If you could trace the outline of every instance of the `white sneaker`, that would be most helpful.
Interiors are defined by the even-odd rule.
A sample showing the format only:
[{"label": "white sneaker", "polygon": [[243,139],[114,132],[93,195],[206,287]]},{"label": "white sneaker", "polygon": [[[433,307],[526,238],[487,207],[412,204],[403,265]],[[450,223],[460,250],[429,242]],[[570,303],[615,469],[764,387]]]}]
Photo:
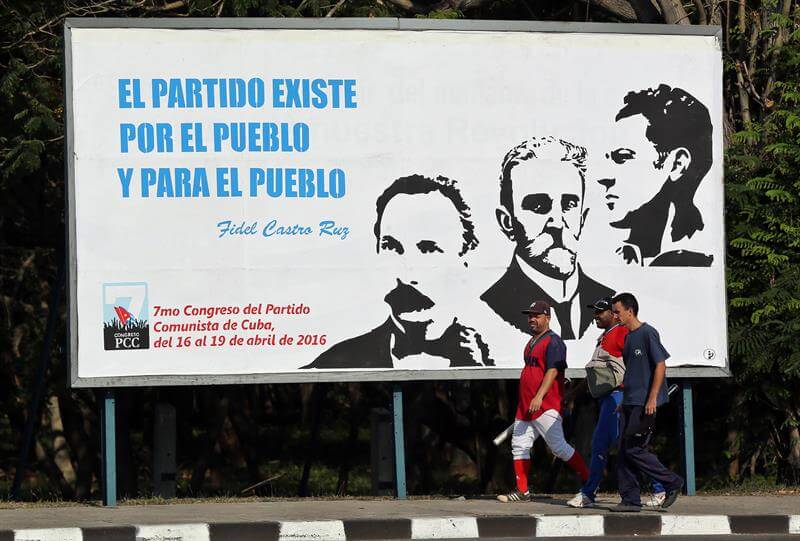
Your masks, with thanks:
[{"label": "white sneaker", "polygon": [[648,500],[642,502],[642,506],[650,508],[657,508],[661,507],[664,502],[666,498],[666,492],[653,493]]},{"label": "white sneaker", "polygon": [[583,508],[592,507],[595,505],[593,501],[580,491],[576,496],[571,499],[567,502],[567,505],[574,508]]}]

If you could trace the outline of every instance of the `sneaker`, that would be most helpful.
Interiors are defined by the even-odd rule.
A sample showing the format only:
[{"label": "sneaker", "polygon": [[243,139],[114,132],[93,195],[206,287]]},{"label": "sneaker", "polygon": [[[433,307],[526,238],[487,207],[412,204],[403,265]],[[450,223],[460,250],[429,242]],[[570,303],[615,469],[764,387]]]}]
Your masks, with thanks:
[{"label": "sneaker", "polygon": [[668,491],[665,496],[665,499],[660,507],[665,509],[669,507],[674,504],[678,497],[681,491],[682,486],[678,488],[673,490]]},{"label": "sneaker", "polygon": [[642,506],[650,508],[656,508],[661,507],[665,501],[666,497],[666,492],[659,492],[651,495],[650,498],[642,502]]},{"label": "sneaker", "polygon": [[622,501],[618,504],[609,508],[610,511],[615,512],[640,512],[642,506]]},{"label": "sneaker", "polygon": [[498,495],[497,498],[500,502],[507,503],[530,501],[531,497],[530,492],[520,492],[518,489],[510,493]]},{"label": "sneaker", "polygon": [[567,505],[574,508],[583,508],[592,507],[595,505],[593,500],[588,497],[582,492],[578,492],[573,498],[567,501]]}]

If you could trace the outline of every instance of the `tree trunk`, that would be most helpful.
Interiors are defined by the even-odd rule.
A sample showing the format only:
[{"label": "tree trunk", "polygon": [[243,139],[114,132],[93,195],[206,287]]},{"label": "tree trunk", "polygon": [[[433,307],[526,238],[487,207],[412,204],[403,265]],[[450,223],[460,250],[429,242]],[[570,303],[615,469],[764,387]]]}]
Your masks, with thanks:
[{"label": "tree trunk", "polygon": [[728,432],[726,439],[727,453],[729,457],[729,462],[727,470],[728,478],[734,480],[738,479],[740,472],[740,453],[739,430],[731,428]]},{"label": "tree trunk", "polygon": [[352,462],[352,458],[356,456],[358,444],[358,433],[360,421],[364,419],[360,385],[359,383],[347,383],[347,390],[350,404],[349,419],[349,429],[347,443],[347,451],[340,466],[337,487],[337,496],[344,496],[347,494],[349,475]]},{"label": "tree trunk", "polygon": [[227,418],[228,402],[224,396],[220,396],[223,392],[216,389],[204,389],[201,395],[201,409],[203,421],[208,428],[196,446],[200,449],[200,456],[196,459],[195,467],[189,484],[193,494],[201,493],[208,469],[212,466],[217,444]]},{"label": "tree trunk", "polygon": [[663,18],[660,12],[650,0],[630,0],[630,4],[636,15],[637,22],[650,24],[663,22]]},{"label": "tree trunk", "polygon": [[693,0],[696,10],[698,17],[698,25],[707,25],[707,16],[703,0]]},{"label": "tree trunk", "polygon": [[[773,90],[774,90],[777,64],[781,49],[785,42],[789,30],[784,24],[779,24],[777,30],[773,45],[769,53],[769,66],[768,70],[769,74],[762,96],[765,104],[769,104],[769,97]],[[780,10],[781,15],[786,18],[790,16],[792,0],[783,0]]]},{"label": "tree trunk", "polygon": [[301,478],[298,489],[298,496],[303,497],[308,496],[308,490],[311,467],[317,455],[316,451],[318,447],[319,436],[320,432],[324,395],[327,389],[323,382],[318,384],[311,384],[313,388],[312,397],[312,415],[310,436],[304,465]]},{"label": "tree trunk", "polygon": [[800,428],[797,426],[789,426],[789,451],[787,459],[788,463],[795,469],[800,470]]},{"label": "tree trunk", "polygon": [[[98,400],[92,400],[90,409],[76,394],[68,394],[61,398],[60,406],[62,421],[66,438],[73,452],[74,468],[76,474],[75,487],[75,496],[79,501],[91,498],[93,478],[99,478],[99,434],[93,429],[99,425],[99,417],[94,410],[98,408]],[[86,398],[90,399],[92,395],[87,393]]]},{"label": "tree trunk", "polygon": [[61,472],[66,482],[71,484],[74,483],[76,477],[71,460],[70,453],[64,433],[64,429],[61,416],[58,397],[56,396],[51,396],[48,401],[47,405],[51,428],[53,435],[54,462]]}]

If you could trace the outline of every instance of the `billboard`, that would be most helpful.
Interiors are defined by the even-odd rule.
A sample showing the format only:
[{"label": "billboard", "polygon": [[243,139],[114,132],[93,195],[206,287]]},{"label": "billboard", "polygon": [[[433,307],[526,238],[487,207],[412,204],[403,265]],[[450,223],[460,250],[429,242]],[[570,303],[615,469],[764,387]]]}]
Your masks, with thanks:
[{"label": "billboard", "polygon": [[540,298],[553,306],[552,326],[567,342],[570,374],[577,374],[591,356],[598,334],[589,304],[616,292],[631,291],[640,299],[640,317],[658,329],[671,356],[667,362],[671,375],[706,376],[727,374],[722,148],[722,66],[718,27],[396,20],[68,20],[66,25],[70,272],[71,371],[74,386],[106,386],[284,381],[385,380],[516,377],[530,331],[521,310]]}]

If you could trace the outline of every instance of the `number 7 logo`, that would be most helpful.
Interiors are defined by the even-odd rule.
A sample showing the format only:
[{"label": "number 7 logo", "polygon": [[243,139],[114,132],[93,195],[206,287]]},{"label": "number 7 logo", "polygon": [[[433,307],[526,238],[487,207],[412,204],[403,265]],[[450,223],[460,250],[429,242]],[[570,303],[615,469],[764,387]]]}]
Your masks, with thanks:
[{"label": "number 7 logo", "polygon": [[104,348],[108,350],[149,349],[149,327],[148,290],[146,282],[128,282],[126,283],[108,283],[103,285]]}]

